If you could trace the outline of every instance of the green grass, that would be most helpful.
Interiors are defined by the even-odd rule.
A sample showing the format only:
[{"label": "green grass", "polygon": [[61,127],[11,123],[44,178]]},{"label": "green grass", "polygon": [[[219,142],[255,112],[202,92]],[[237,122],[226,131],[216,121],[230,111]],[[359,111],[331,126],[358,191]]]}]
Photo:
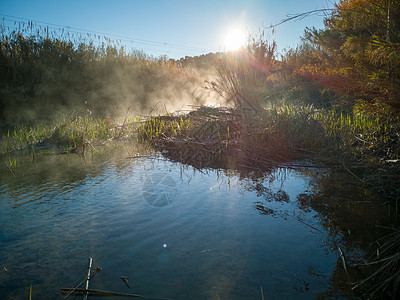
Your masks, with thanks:
[{"label": "green grass", "polygon": [[332,142],[331,148],[341,149],[350,153],[355,157],[359,159],[365,158],[387,160],[397,160],[400,156],[400,145],[398,141],[398,134],[400,127],[397,119],[391,115],[383,116],[369,115],[365,112],[354,110],[351,114],[346,114],[339,112],[333,110],[323,110],[319,112],[314,116],[324,128],[326,136],[330,137]]},{"label": "green grass", "polygon": [[[81,147],[85,147],[94,143],[106,141],[112,139],[133,139],[135,136],[137,120],[126,118],[122,124],[115,123],[109,118],[95,118],[89,115],[81,117],[63,117],[52,126],[37,125],[32,127],[24,126],[20,126],[11,131],[9,130],[1,136],[0,153],[4,155],[11,154],[17,150],[32,152],[42,149],[49,149],[56,148],[61,149],[76,150]],[[10,162],[8,165],[11,167],[13,166]]]},{"label": "green grass", "polygon": [[143,122],[139,129],[139,137],[142,141],[155,142],[157,139],[165,137],[165,138],[173,136],[184,135],[188,133],[190,129],[193,125],[191,122],[190,117],[173,117],[167,116],[163,117],[159,116],[157,117],[151,117],[147,120]]},{"label": "green grass", "polygon": [[50,127],[42,125],[38,125],[31,127],[23,126],[19,126],[12,130],[8,130],[7,132],[2,135],[1,141],[1,145],[0,149],[1,153],[7,153],[15,151],[31,145],[36,144],[43,140],[51,135],[52,130]]}]

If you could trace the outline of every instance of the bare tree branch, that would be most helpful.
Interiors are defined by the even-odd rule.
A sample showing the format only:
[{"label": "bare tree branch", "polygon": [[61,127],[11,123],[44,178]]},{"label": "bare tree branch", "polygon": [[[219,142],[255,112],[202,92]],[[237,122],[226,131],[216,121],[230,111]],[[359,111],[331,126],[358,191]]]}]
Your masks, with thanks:
[{"label": "bare tree branch", "polygon": [[327,8],[325,9],[318,9],[302,13],[298,14],[290,15],[290,14],[286,16],[288,17],[275,24],[267,27],[263,26],[264,29],[271,29],[283,24],[292,20],[298,19],[302,19],[311,15],[323,12],[330,12],[338,10],[335,8]]}]

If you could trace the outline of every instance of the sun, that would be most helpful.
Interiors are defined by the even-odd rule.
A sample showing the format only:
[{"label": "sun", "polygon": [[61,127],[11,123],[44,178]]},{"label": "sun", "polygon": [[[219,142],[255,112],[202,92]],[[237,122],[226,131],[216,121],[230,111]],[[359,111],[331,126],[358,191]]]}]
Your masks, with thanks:
[{"label": "sun", "polygon": [[239,49],[241,47],[245,45],[246,41],[246,34],[244,30],[237,28],[228,31],[223,40],[223,49],[226,51],[235,51]]}]

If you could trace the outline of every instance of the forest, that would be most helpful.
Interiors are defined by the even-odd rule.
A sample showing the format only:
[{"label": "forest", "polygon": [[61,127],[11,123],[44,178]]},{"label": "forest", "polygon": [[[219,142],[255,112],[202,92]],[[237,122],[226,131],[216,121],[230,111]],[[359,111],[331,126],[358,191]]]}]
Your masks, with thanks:
[{"label": "forest", "polygon": [[235,52],[213,53],[176,60],[160,57],[156,58],[139,51],[129,53],[117,41],[95,36],[72,36],[66,31],[52,31],[48,28],[37,26],[32,22],[16,24],[13,28],[2,26],[0,41],[0,153],[10,172],[14,174],[18,163],[13,155],[20,150],[56,147],[86,154],[95,140],[136,138],[154,148],[165,152],[165,156],[201,169],[205,167],[264,171],[272,166],[286,165],[296,160],[311,159],[327,166],[337,165],[354,176],[360,185],[370,186],[384,197],[395,214],[386,224],[391,238],[383,244],[380,253],[385,259],[377,260],[369,274],[359,285],[368,284],[374,286],[372,296],[390,295],[394,298],[400,296],[400,233],[397,220],[400,189],[400,2],[395,0],[340,0],[332,10],[327,11],[323,29],[306,28],[298,46],[281,54],[277,53],[275,41],[265,38],[262,27],[259,33],[250,35],[246,46]]}]

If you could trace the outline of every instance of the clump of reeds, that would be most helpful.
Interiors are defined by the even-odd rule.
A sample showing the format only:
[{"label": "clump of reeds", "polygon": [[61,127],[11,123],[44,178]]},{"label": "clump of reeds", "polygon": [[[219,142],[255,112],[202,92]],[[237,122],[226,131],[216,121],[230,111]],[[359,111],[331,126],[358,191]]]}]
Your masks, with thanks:
[{"label": "clump of reeds", "polygon": [[233,103],[237,109],[250,110],[254,113],[259,113],[262,109],[262,102],[270,92],[272,68],[275,62],[275,58],[276,43],[266,41],[262,32],[259,37],[250,36],[246,46],[235,52],[221,55],[219,62],[216,67],[218,75],[218,79],[210,83],[211,88],[223,97],[229,103]]}]

